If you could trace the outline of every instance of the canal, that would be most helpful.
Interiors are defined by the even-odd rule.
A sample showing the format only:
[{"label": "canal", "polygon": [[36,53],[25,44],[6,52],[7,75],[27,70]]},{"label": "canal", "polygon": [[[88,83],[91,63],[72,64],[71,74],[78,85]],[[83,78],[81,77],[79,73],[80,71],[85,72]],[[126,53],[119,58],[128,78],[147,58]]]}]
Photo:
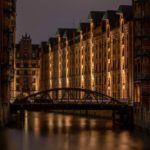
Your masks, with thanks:
[{"label": "canal", "polygon": [[13,120],[10,125],[5,128],[0,130],[0,150],[150,150],[150,136],[147,134],[139,131],[119,130],[114,130],[112,126],[112,121],[108,119],[101,119],[89,118],[77,116],[58,114],[51,113],[45,112],[25,112],[24,115],[17,115],[13,116]]}]

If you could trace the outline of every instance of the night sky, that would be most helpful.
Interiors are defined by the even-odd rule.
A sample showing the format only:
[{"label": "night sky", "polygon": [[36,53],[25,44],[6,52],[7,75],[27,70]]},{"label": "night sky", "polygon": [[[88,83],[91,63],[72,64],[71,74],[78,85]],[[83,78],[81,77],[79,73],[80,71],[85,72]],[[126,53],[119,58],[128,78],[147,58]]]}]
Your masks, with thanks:
[{"label": "night sky", "polygon": [[17,42],[19,41],[22,35],[26,33],[31,35],[32,41],[35,44],[40,44],[42,40],[43,41],[47,41],[49,37],[55,36],[57,29],[63,27],[68,28],[72,27],[77,28],[79,23],[79,22],[88,21],[88,15],[90,11],[94,10],[98,11],[103,10],[109,10],[107,9],[113,10],[117,9],[119,5],[123,4],[130,5],[132,0],[17,0]]}]

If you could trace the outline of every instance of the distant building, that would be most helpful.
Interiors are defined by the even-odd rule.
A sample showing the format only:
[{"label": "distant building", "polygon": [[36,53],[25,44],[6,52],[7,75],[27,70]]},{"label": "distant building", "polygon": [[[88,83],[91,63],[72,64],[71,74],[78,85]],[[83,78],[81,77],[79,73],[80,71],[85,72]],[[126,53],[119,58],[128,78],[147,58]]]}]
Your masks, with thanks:
[{"label": "distant building", "polygon": [[15,80],[16,85],[15,90],[15,97],[24,95],[25,96],[39,91],[40,70],[40,49],[39,45],[33,44],[32,43],[30,36],[29,37],[26,33],[24,37],[23,35],[19,43],[19,44],[16,45],[16,58],[15,65],[16,63]]},{"label": "distant building", "polygon": [[0,101],[7,102],[9,101],[12,96],[13,98],[14,86],[14,65],[14,61],[15,43],[16,23],[16,1],[14,0],[0,0]]}]

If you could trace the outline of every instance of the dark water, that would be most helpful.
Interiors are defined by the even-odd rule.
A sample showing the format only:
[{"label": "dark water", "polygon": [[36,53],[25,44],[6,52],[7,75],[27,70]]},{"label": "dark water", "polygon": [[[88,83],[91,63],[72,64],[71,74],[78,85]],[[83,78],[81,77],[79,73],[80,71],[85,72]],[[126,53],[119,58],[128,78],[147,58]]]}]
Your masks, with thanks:
[{"label": "dark water", "polygon": [[25,118],[16,117],[16,120],[7,128],[0,131],[0,150],[150,150],[150,136],[144,133],[127,131],[128,130],[121,130],[117,131],[112,129],[112,124],[111,120],[97,119],[93,119],[68,115],[63,115],[50,113],[38,112],[25,112]]}]

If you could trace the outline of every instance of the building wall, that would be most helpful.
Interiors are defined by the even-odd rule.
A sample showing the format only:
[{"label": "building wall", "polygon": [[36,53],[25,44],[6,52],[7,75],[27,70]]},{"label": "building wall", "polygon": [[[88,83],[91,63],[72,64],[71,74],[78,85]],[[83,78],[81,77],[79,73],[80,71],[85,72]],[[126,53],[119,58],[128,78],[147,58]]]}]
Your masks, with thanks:
[{"label": "building wall", "polygon": [[9,113],[9,104],[8,106],[9,101],[14,95],[14,71],[15,67],[14,62],[15,46],[15,42],[16,22],[16,1],[8,0],[0,0],[0,127],[5,125],[8,121]]},{"label": "building wall", "polygon": [[95,86],[95,90],[97,91],[101,91],[102,93],[106,93],[106,68],[104,68],[106,65],[106,54],[105,56],[106,52],[106,47],[105,47],[106,45],[104,41],[105,41],[105,34],[103,34],[101,27],[99,27],[95,29],[93,35],[94,33],[94,45],[93,49],[94,53],[94,72]]},{"label": "building wall", "polygon": [[50,77],[51,79],[50,72],[50,66],[51,68],[50,63],[50,59],[51,59],[49,55],[50,55],[50,47],[48,43],[46,42],[42,42],[41,45],[40,60],[40,91],[46,90],[50,88]]},{"label": "building wall", "polygon": [[134,73],[135,71],[134,78],[134,98],[136,102],[141,102],[146,105],[148,105],[150,101],[150,92],[149,94],[150,88],[150,71],[149,67],[150,61],[150,27],[149,29],[150,23],[150,12],[149,8],[150,6],[150,2],[149,0],[145,1],[146,0],[142,1],[136,0],[137,1],[133,1],[134,15],[134,27],[135,25],[134,32],[134,36],[135,34],[134,41]]},{"label": "building wall", "polygon": [[0,101],[4,101],[6,102],[10,100],[14,93],[13,94],[14,88],[13,90],[14,86],[14,61],[15,45],[15,41],[16,23],[16,2],[11,0],[1,0],[0,3],[0,43]]},{"label": "building wall", "polygon": [[[51,69],[50,71],[53,77],[51,80],[53,87],[76,87],[89,89],[98,91],[108,95],[115,98],[122,100],[130,100],[134,97],[132,97],[133,86],[132,88],[133,80],[132,52],[133,50],[133,22],[129,21],[124,18],[123,14],[121,14],[118,21],[118,26],[112,27],[111,22],[109,22],[109,19],[105,20],[105,25],[103,29],[102,24],[95,28],[92,18],[90,21],[90,29],[85,31],[84,29],[80,29],[80,32],[74,37],[65,39],[59,35],[58,38],[58,44],[52,47],[50,55],[51,61],[50,63]],[[69,42],[70,40],[75,42]]]},{"label": "building wall", "polygon": [[38,92],[40,87],[40,50],[39,45],[36,45],[32,44],[30,36],[29,37],[26,33],[24,37],[23,35],[18,45],[16,45],[16,63],[15,77],[16,82],[15,93],[15,97],[22,96],[22,95],[26,96],[30,94]]},{"label": "building wall", "polygon": [[133,0],[134,24],[134,52],[133,50],[134,56],[134,62],[133,60],[134,66],[134,99],[136,103],[135,102],[134,113],[134,119],[135,125],[141,128],[146,129],[150,131],[150,82],[150,71],[149,67],[150,61],[150,15],[150,0],[145,0],[141,1],[139,0],[135,0],[134,2]]}]

